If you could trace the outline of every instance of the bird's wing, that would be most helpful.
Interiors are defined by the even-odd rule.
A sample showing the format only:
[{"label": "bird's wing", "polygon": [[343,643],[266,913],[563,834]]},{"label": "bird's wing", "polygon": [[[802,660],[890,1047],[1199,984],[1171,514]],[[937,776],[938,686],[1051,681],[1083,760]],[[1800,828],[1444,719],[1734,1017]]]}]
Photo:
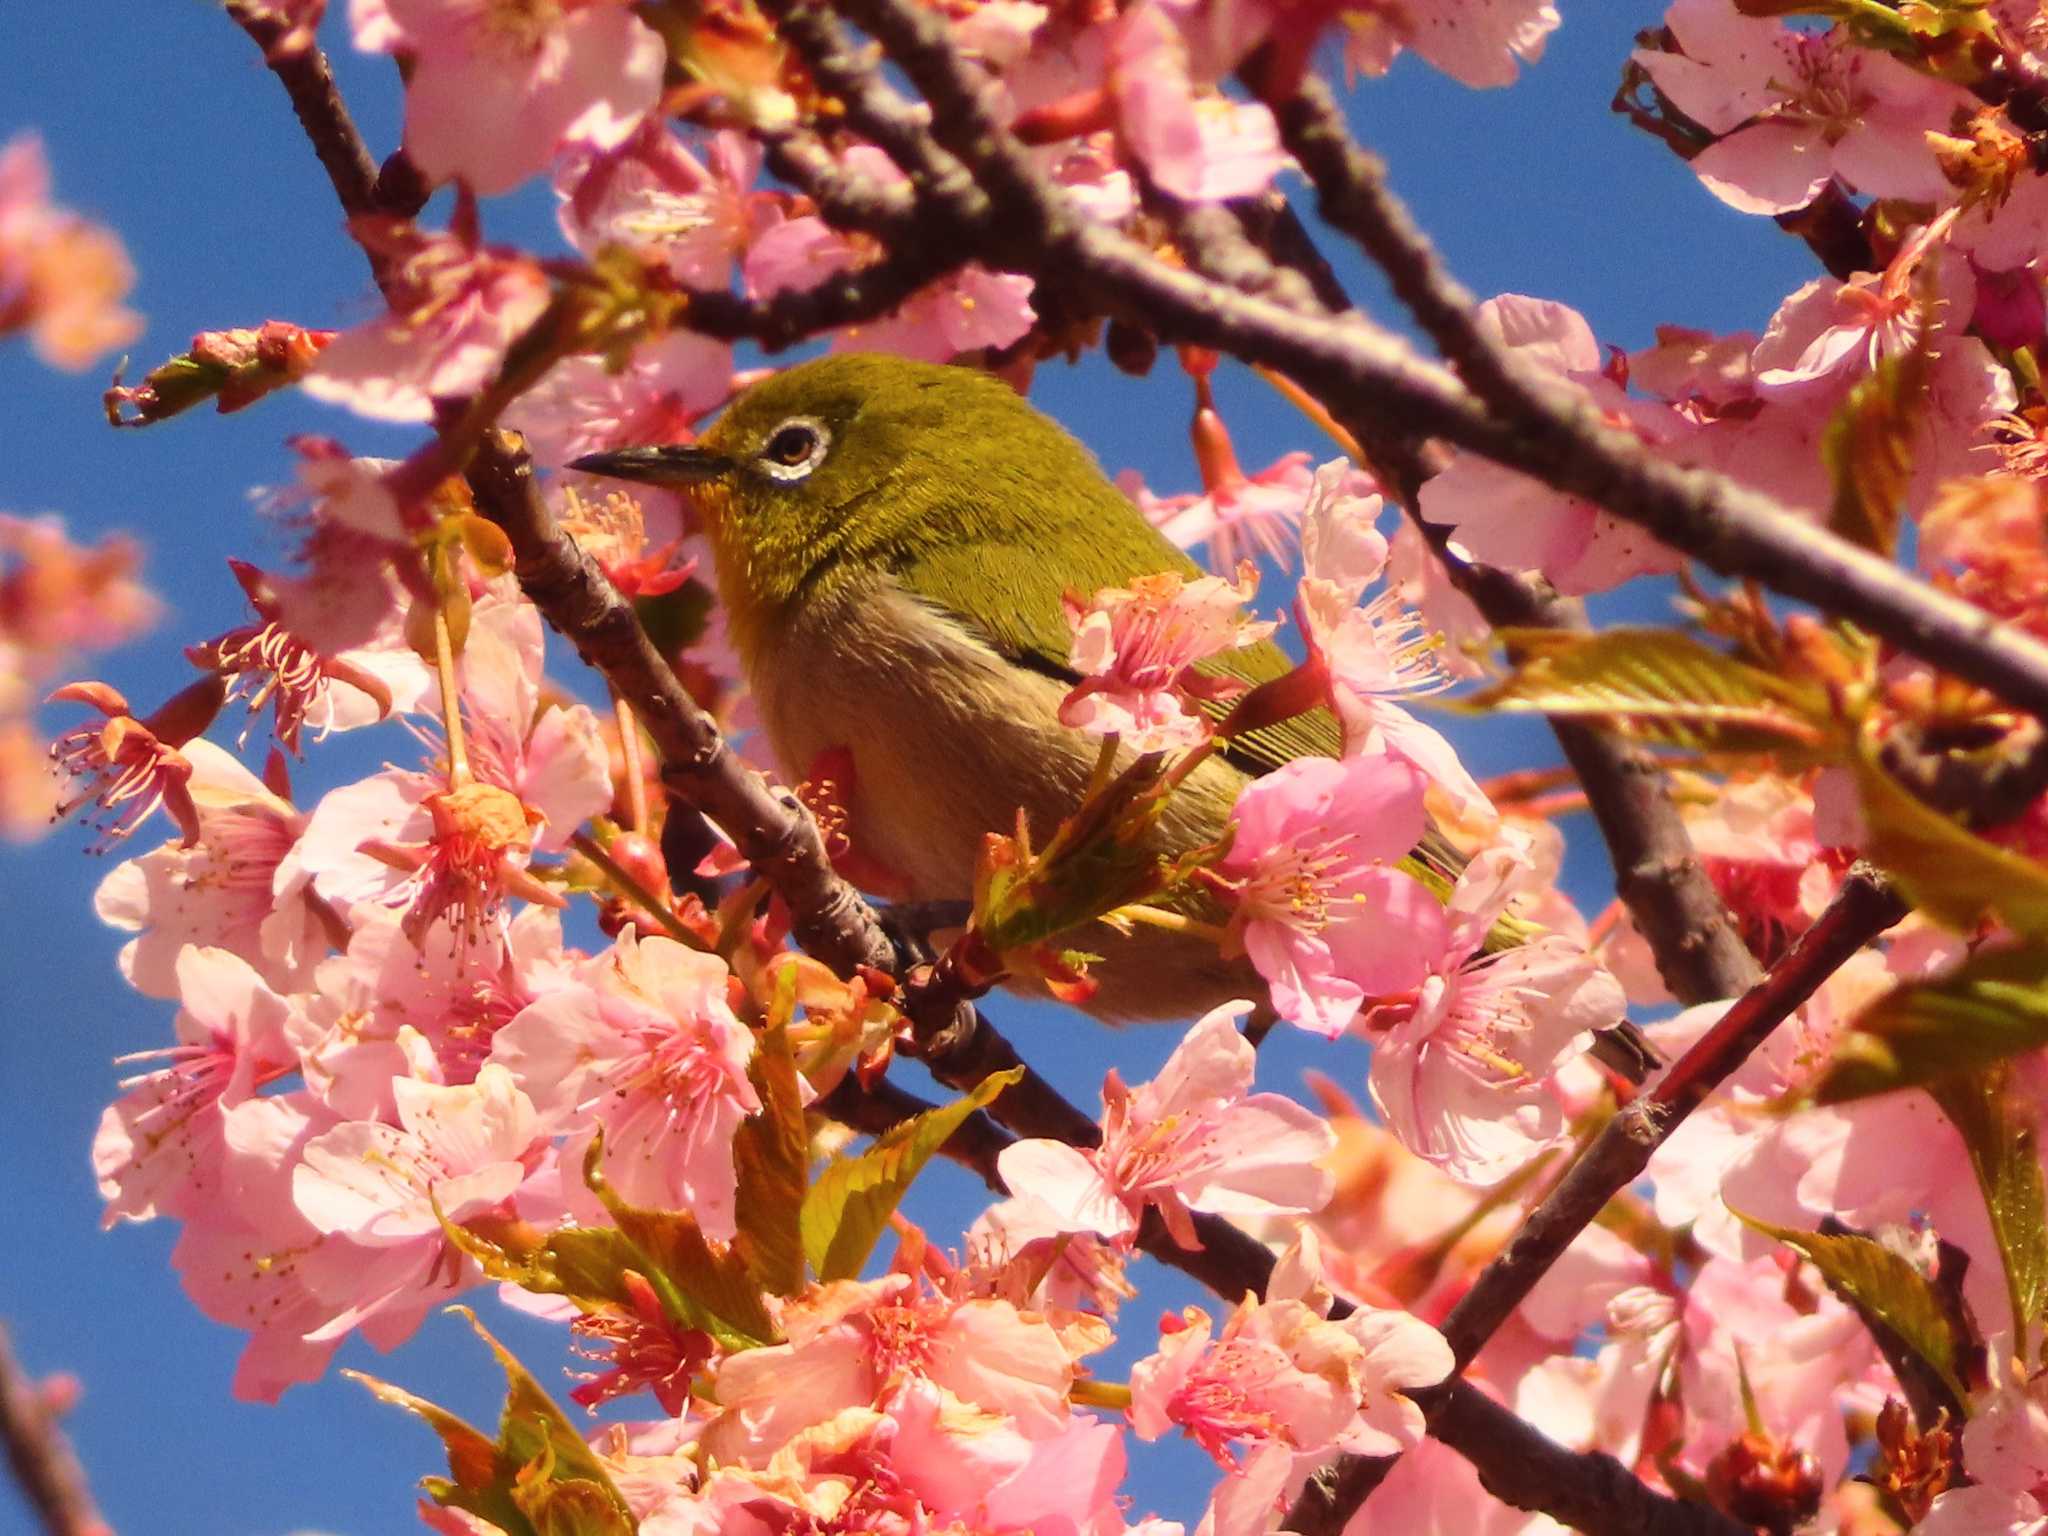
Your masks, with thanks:
[{"label": "bird's wing", "polygon": [[[1021,544],[984,541],[929,545],[897,564],[895,573],[906,589],[1015,663],[1064,683],[1080,681],[1068,661],[1072,637],[1062,602],[1066,590],[1061,573],[1050,568],[1041,551]],[[1064,575],[1082,599],[1107,586],[1127,586],[1134,578],[1166,569],[1199,576],[1200,568],[1146,524],[1147,540],[1065,541],[1081,551]],[[1321,707],[1232,739],[1221,756],[1248,776],[1258,777],[1302,756],[1340,756],[1343,744],[1341,725],[1330,711]],[[1252,686],[1285,675],[1295,664],[1271,639],[1250,647],[1219,654],[1197,664],[1199,672],[1226,675]],[[1447,894],[1465,860],[1433,824],[1404,864],[1442,897]],[[1228,713],[1232,700],[1201,703],[1213,719]],[[988,601],[994,592],[1004,593],[1004,602]]]},{"label": "bird's wing", "polygon": [[[994,650],[1020,665],[1067,684],[1080,681],[1068,661],[1073,636],[1061,601],[1067,589],[1037,551],[985,541],[927,547],[895,572],[907,589],[986,641]],[[1138,577],[1169,569],[1193,578],[1202,572],[1187,556],[1147,526],[1147,540],[1080,541],[1079,567],[1067,574],[1082,601],[1104,587],[1127,585]],[[1342,746],[1341,728],[1332,713],[1320,708],[1233,739],[1222,755],[1241,771],[1256,777],[1300,756],[1337,756]],[[1206,659],[1195,670],[1211,676],[1226,676],[1251,686],[1285,675],[1295,663],[1271,640]],[[1232,700],[1204,701],[1202,708],[1217,720],[1229,712]],[[1002,592],[1004,601],[989,602],[992,592]]]}]

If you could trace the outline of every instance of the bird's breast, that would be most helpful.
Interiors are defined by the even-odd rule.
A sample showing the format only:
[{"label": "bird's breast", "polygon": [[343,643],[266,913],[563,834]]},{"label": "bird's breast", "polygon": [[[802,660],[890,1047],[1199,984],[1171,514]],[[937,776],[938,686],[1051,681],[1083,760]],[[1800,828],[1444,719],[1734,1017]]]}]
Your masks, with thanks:
[{"label": "bird's breast", "polygon": [[[806,779],[823,754],[838,749],[851,755],[855,782],[845,800],[855,850],[896,877],[892,893],[923,900],[968,898],[985,833],[1013,830],[1020,808],[1040,842],[1081,804],[1098,754],[1099,740],[1062,725],[1056,716],[1067,686],[1008,660],[969,630],[882,576],[813,604],[795,621],[765,629],[747,667],[765,732],[786,775]],[[1144,929],[1129,940],[1093,927],[1074,938],[1081,947],[1107,956],[1092,1011],[1106,1018],[1187,1017],[1248,990],[1243,967],[1224,962],[1208,942]],[[1220,837],[1244,778],[1214,758],[1183,784],[1152,836],[1159,855],[1176,854]]]},{"label": "bird's breast", "polygon": [[1057,682],[1013,665],[965,628],[882,576],[846,588],[763,636],[749,671],[765,731],[786,774],[804,779],[823,754],[840,748],[851,755],[855,781],[847,798],[850,833],[858,850],[898,875],[918,899],[966,897],[983,833],[1012,826],[1020,806],[1043,831],[1078,804],[1092,762],[1080,740],[1056,720],[1063,689]]}]

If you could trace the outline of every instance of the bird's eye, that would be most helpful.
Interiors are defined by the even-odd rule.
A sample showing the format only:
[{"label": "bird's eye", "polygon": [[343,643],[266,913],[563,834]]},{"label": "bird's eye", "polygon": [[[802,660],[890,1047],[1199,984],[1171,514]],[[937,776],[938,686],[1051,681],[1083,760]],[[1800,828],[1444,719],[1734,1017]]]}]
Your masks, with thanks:
[{"label": "bird's eye", "polygon": [[823,423],[811,418],[794,418],[779,425],[770,436],[758,457],[759,466],[768,476],[779,481],[791,482],[803,480],[822,462],[830,443],[830,435]]}]

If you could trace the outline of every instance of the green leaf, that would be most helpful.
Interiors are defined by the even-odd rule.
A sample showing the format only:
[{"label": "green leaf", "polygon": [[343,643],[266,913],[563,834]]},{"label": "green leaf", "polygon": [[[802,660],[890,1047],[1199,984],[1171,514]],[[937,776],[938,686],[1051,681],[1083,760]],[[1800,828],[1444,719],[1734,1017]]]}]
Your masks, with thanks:
[{"label": "green leaf", "polygon": [[1934,1082],[1927,1088],[1965,1140],[2003,1260],[2015,1319],[2022,1328],[2041,1322],[2048,1299],[2048,1217],[2034,1119],[2010,1100],[2007,1069],[2003,1065]]},{"label": "green leaf", "polygon": [[1157,752],[1138,758],[1108,781],[1091,789],[1071,816],[1064,818],[1041,849],[1030,850],[1026,836],[988,840],[978,866],[972,930],[994,954],[1005,957],[1047,944],[1123,906],[1153,898],[1165,889],[1172,870],[1153,849],[1152,831],[1166,811],[1175,787],[1166,777],[1166,758]]},{"label": "green leaf", "polygon": [[1827,1235],[1778,1226],[1730,1207],[1744,1224],[1790,1247],[1814,1264],[1833,1290],[1863,1314],[1889,1329],[1938,1376],[1959,1403],[1968,1399],[1957,1373],[1959,1345],[1953,1322],[1932,1281],[1904,1257],[1871,1238],[1855,1234]]},{"label": "green leaf", "polygon": [[[585,1179],[623,1234],[646,1261],[633,1267],[653,1284],[667,1312],[685,1325],[704,1329],[729,1347],[745,1348],[781,1337],[763,1301],[761,1284],[737,1239],[732,1245],[708,1239],[690,1213],[652,1210],[627,1203],[605,1181],[597,1165],[602,1143],[594,1141],[585,1165]],[[575,1234],[556,1234],[573,1242]]]},{"label": "green leaf", "polygon": [[607,1471],[574,1426],[517,1360],[464,1307],[456,1307],[493,1351],[507,1377],[508,1394],[495,1441],[449,1412],[400,1388],[348,1371],[379,1399],[421,1415],[441,1438],[448,1454],[450,1477],[423,1479],[423,1486],[439,1504],[465,1510],[502,1528],[510,1536],[632,1536],[638,1525]]},{"label": "green leaf", "polygon": [[621,1199],[601,1175],[602,1137],[594,1139],[585,1159],[584,1179],[615,1221],[616,1227],[564,1227],[534,1238],[520,1225],[480,1222],[464,1227],[442,1220],[443,1230],[454,1244],[477,1260],[487,1275],[537,1293],[564,1295],[586,1311],[638,1312],[629,1277],[637,1276],[653,1289],[667,1319],[678,1328],[707,1332],[728,1349],[745,1349],[780,1337],[747,1262],[732,1246],[707,1239],[690,1213],[642,1209]]},{"label": "green leaf", "polygon": [[1735,0],[1737,11],[1752,17],[1813,16],[1841,23],[1855,44],[1887,53],[1925,73],[1971,85],[1987,76],[1987,59],[1996,59],[1997,22],[1984,0],[1919,0],[1906,4],[1888,3],[1884,0]]},{"label": "green leaf", "polygon": [[1862,1011],[1839,1043],[1811,1092],[1818,1103],[1838,1103],[1932,1082],[1937,1078],[1987,1067],[2015,1054],[2048,1045],[2048,944],[2036,943],[2016,949],[1980,951],[1944,974],[1899,985]]},{"label": "green leaf", "polygon": [[858,1157],[836,1157],[821,1173],[802,1202],[801,1229],[804,1252],[819,1281],[856,1278],[898,1204],[918,1173],[968,1116],[988,1103],[1024,1075],[1021,1067],[990,1075],[964,1097],[893,1127]]},{"label": "green leaf", "polygon": [[1888,357],[1856,383],[1824,432],[1820,451],[1835,485],[1829,522],[1833,532],[1889,558],[1894,554],[1903,501],[1912,470],[1912,445],[1924,416],[1929,355],[1924,342],[1902,354]]},{"label": "green leaf", "polygon": [[808,1183],[809,1137],[785,1022],[794,1004],[794,967],[783,971],[783,989],[788,995],[776,1000],[777,1021],[762,1033],[749,1072],[763,1108],[743,1123],[734,1139],[738,1234],[735,1243],[758,1287],[776,1295],[792,1295],[805,1284],[804,1257],[798,1219]]},{"label": "green leaf", "polygon": [[1597,718],[1652,744],[1708,753],[1770,754],[1780,759],[1834,761],[1847,749],[1845,727],[1834,717],[1827,694],[1818,684],[1787,679],[1737,660],[1681,634],[1663,630],[1622,628],[1589,635],[1542,630],[1506,630],[1497,636],[1521,657],[1514,673],[1488,689],[1448,707],[1466,711],[1534,712],[1554,716]]},{"label": "green leaf", "polygon": [[1865,854],[1888,872],[1916,907],[1945,926],[1968,933],[1990,912],[2022,936],[2048,936],[2048,866],[1985,840],[1910,794],[1878,760],[1874,744],[1866,737],[1853,758],[1867,831]]}]

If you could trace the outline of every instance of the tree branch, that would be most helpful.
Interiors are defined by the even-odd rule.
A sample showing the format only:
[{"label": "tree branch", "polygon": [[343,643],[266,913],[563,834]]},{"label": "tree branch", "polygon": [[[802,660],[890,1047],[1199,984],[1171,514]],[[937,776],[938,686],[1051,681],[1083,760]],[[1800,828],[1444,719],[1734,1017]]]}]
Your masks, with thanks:
[{"label": "tree branch", "polygon": [[[1609,1201],[1642,1175],[1653,1155],[1697,1106],[1843,963],[1899,920],[1907,909],[1881,876],[1860,865],[1790,952],[1724,1014],[1649,1091],[1619,1111],[1522,1223],[1446,1317],[1441,1328],[1462,1370]],[[1337,1531],[1392,1466],[1388,1458],[1343,1457],[1330,1485],[1349,1502],[1337,1503],[1333,1490],[1315,1494],[1290,1513],[1287,1529],[1305,1532]],[[1433,1427],[1454,1398],[1447,1392],[1424,1391],[1415,1393]]]},{"label": "tree branch", "polygon": [[[1551,717],[1552,731],[1584,790],[1614,867],[1617,894],[1650,948],[1666,988],[1682,1003],[1695,1004],[1738,996],[1756,983],[1762,970],[1742,938],[1732,914],[1698,861],[1690,836],[1670,795],[1667,777],[1653,755],[1611,732],[1581,721]],[[1583,611],[1578,604],[1537,593],[1526,579],[1461,560],[1442,546],[1442,530],[1436,529],[1438,553],[1455,581],[1495,628],[1585,629]]]},{"label": "tree branch", "polygon": [[1843,963],[1900,920],[1908,909],[1881,876],[1860,865],[1789,953],[1731,1007],[1645,1094],[1619,1111],[1480,1275],[1445,1320],[1443,1330],[1461,1363],[1468,1363],[1554,1262],[1615,1195],[1641,1176],[1651,1157],[1695,1108]]},{"label": "tree branch", "polygon": [[[1517,1508],[1551,1514],[1594,1536],[1749,1536],[1747,1529],[1711,1508],[1655,1492],[1609,1455],[1577,1452],[1557,1444],[1469,1383],[1454,1378],[1442,1386],[1413,1394],[1431,1405],[1430,1431],[1474,1464],[1488,1489]],[[1264,1294],[1275,1262],[1269,1249],[1230,1222],[1210,1214],[1193,1215],[1200,1249],[1184,1249],[1172,1238],[1156,1211],[1147,1209],[1136,1245],[1159,1262],[1184,1272],[1227,1302]],[[1348,1456],[1333,1464],[1296,1505],[1298,1514],[1319,1522],[1288,1527],[1335,1536],[1391,1463]],[[817,1107],[850,1126],[878,1136],[934,1106],[886,1081],[867,1088],[850,1073]],[[1008,1194],[995,1165],[1010,1137],[976,1114],[940,1150],[975,1171],[994,1193]],[[1341,1318],[1356,1309],[1351,1302],[1338,1297],[1330,1315]]]},{"label": "tree branch", "polygon": [[16,1359],[4,1328],[0,1330],[0,1434],[15,1481],[48,1536],[112,1536],[111,1528],[98,1513],[83,1471],[58,1422],[58,1412]]},{"label": "tree branch", "polygon": [[295,41],[296,24],[259,0],[226,0],[227,15],[263,50],[265,63],[280,82],[347,218],[383,211],[377,196],[377,166],[341,97],[325,52],[309,41]]},{"label": "tree branch", "polygon": [[[823,8],[767,0],[827,86],[849,97],[849,116],[901,163],[913,182],[918,228],[958,237],[955,254],[1065,280],[1171,330],[1287,371],[1347,413],[1385,406],[1413,440],[1436,434],[1607,505],[1707,559],[1721,569],[1807,551],[1816,535],[1767,500],[1724,482],[1646,461],[1570,401],[1522,392],[1527,382],[1479,357],[1467,369],[1518,407],[1505,421],[1449,374],[1355,317],[1330,317],[1170,268],[1115,232],[1075,216],[992,114],[985,81],[951,49],[942,20],[900,0],[849,0],[845,7],[917,84],[933,110],[930,131],[867,63],[850,55]],[[789,905],[798,942],[844,974],[864,965],[895,973],[899,959],[867,903],[831,870],[815,826],[793,794],[773,791],[737,758],[683,689],[602,572],[553,524],[516,437],[490,434],[469,472],[478,505],[508,533],[522,585],[554,626],[631,702],[664,756],[664,784],[719,822]],[[1858,887],[1854,880],[1791,956],[1643,1102],[1647,1135],[1616,1137],[1641,1150],[1641,1160],[1593,1202],[1596,1183],[1613,1175],[1598,1140],[1448,1320],[1461,1360],[1472,1353],[1610,1194],[1638,1174],[1655,1144],[1841,959],[1793,976],[1798,961],[1849,939],[1854,912],[1831,918]],[[1462,1381],[1429,1394],[1440,1433],[1512,1497],[1527,1495],[1599,1532],[1733,1529],[1726,1521],[1653,1492],[1611,1462],[1555,1447]],[[1950,670],[1997,688],[2001,677],[2030,708],[2048,706],[2048,648],[1985,634],[1989,620],[1858,551],[1823,543],[1819,570],[1881,619],[1835,604],[1879,634],[1904,633],[1958,655]],[[916,977],[904,993],[916,1029],[947,1081],[966,1087],[1019,1058],[937,975]],[[278,68],[345,209],[375,200],[368,159],[316,52],[316,73]],[[1225,1222],[1203,1221],[1204,1249],[1188,1255],[1149,1219],[1140,1242],[1228,1295],[1262,1287],[1273,1262],[1263,1246]],[[1023,1133],[1092,1141],[1095,1124],[1035,1075],[997,1100],[995,1117]],[[969,1153],[986,1178],[1001,1134],[976,1121]],[[916,1100],[885,1098],[889,1113]],[[1527,1465],[1500,1465],[1504,1450]]]},{"label": "tree branch", "polygon": [[[528,456],[516,433],[489,433],[467,476],[479,510],[507,534],[521,587],[554,629],[631,704],[663,759],[662,782],[676,796],[714,821],[788,906],[797,943],[845,976],[866,968],[901,977],[905,967],[869,903],[831,868],[815,823],[792,791],[774,788],[735,754],[653,645],[632,609],[601,570],[559,527],[539,492]],[[914,1032],[914,1051],[940,1081],[964,1093],[995,1072],[1026,1066],[1026,1074],[990,1106],[995,1118],[1022,1135],[1055,1137],[1086,1145],[1099,1139],[1099,1129],[1023,1062],[1009,1042],[944,977],[926,973],[909,976],[902,1002]]]},{"label": "tree branch", "polygon": [[[1670,797],[1666,775],[1652,755],[1615,734],[1583,721],[1550,717],[1553,733],[1582,786],[1615,870],[1617,894],[1649,946],[1665,985],[1676,999],[1691,1004],[1738,996],[1762,974],[1726,905],[1698,862],[1689,833]],[[1426,445],[1396,439],[1372,419],[1352,419],[1343,424],[1364,445],[1381,484],[1431,543],[1451,578],[1493,628],[1586,629],[1583,606],[1548,594],[1527,578],[1465,560],[1449,550],[1446,531],[1421,520],[1418,503],[1421,484],[1440,468],[1443,456]],[[1284,203],[1274,226],[1283,233],[1296,264],[1324,304],[1350,305],[1348,294]],[[1316,158],[1314,142],[1288,143],[1288,149],[1306,165]]]},{"label": "tree branch", "polygon": [[[1399,255],[1396,283],[1482,395],[1361,318],[1310,315],[1167,265],[1120,234],[1084,217],[1043,177],[996,113],[990,84],[951,46],[944,19],[904,0],[847,0],[837,8],[871,34],[924,95],[932,113],[930,136],[967,168],[986,215],[961,198],[925,204],[972,233],[990,264],[1072,284],[1113,313],[1132,313],[1171,338],[1213,346],[1288,374],[1345,417],[1376,415],[1415,441],[1436,435],[1601,507],[1727,576],[1752,577],[1775,590],[1851,620],[1895,645],[2036,714],[2048,716],[2048,644],[1912,577],[1889,561],[1816,527],[1774,499],[1719,475],[1650,458],[1632,438],[1607,426],[1586,401],[1527,377],[1523,365],[1472,339],[1470,295],[1448,278],[1413,224],[1383,226],[1373,236]],[[804,0],[770,0],[766,8],[781,18],[823,17],[823,9]]]},{"label": "tree branch", "polygon": [[724,289],[685,289],[682,324],[688,331],[721,340],[752,340],[775,352],[831,328],[871,321],[894,310],[920,289],[957,269],[962,259],[939,242],[918,241],[869,264],[827,277],[811,288],[787,290],[756,301]]}]

